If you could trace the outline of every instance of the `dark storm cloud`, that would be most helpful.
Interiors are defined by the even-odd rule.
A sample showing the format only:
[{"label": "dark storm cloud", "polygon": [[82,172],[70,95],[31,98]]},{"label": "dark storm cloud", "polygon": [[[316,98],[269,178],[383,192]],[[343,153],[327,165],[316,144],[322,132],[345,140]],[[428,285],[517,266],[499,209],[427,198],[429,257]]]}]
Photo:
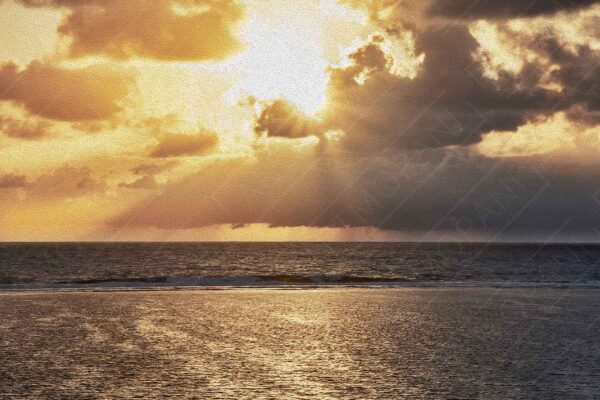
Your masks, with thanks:
[{"label": "dark storm cloud", "polygon": [[308,157],[293,150],[278,149],[259,154],[256,161],[244,158],[214,161],[200,172],[167,188],[159,195],[128,211],[110,223],[116,228],[150,226],[166,229],[187,229],[219,224],[240,224],[265,223],[275,226],[298,226],[331,227],[368,226],[423,234],[441,232],[453,232],[460,239],[475,239],[483,237],[504,238],[527,234],[543,239],[553,233],[580,235],[593,235],[600,226],[600,207],[598,192],[600,188],[600,169],[596,167],[561,167],[542,157],[523,159],[489,159],[461,149],[436,149],[385,154],[376,158]]},{"label": "dark storm cloud", "polygon": [[[556,88],[553,91],[557,102],[554,106],[548,109],[548,113],[553,113],[564,110],[572,120],[592,126],[600,123],[600,60],[600,51],[594,48],[584,40],[579,39],[573,44],[573,38],[566,37],[554,28],[546,28],[540,31],[527,32],[523,33],[508,29],[506,24],[500,23],[496,27],[505,37],[506,42],[515,48],[527,52],[533,57],[524,63],[523,68],[518,74],[511,76],[516,85],[552,85]],[[582,18],[581,29],[592,37],[597,35],[585,25],[591,20],[598,20],[593,15]]]},{"label": "dark storm cloud", "polygon": [[542,15],[550,15],[559,12],[565,12],[572,11],[600,3],[598,0],[433,0],[427,13],[431,16],[443,16],[448,18],[461,19],[496,19],[522,17],[530,17]]},{"label": "dark storm cloud", "polygon": [[415,78],[397,76],[390,71],[391,62],[380,44],[383,39],[377,35],[349,55],[350,65],[330,69],[330,80],[327,88],[329,100],[319,124],[297,113],[280,101],[265,109],[256,122],[257,131],[264,131],[273,136],[294,137],[306,136],[328,130],[343,130],[346,134],[342,140],[350,151],[373,153],[388,147],[409,149],[458,145],[464,146],[479,142],[484,134],[493,131],[512,131],[532,120],[550,115],[582,99],[574,95],[566,99],[563,93],[543,89],[538,84],[540,74],[533,68],[528,77],[503,75],[497,80],[485,76],[483,65],[472,56],[478,50],[478,44],[465,25],[450,25],[442,29],[423,32],[416,37],[416,52],[425,54],[425,59]]},{"label": "dark storm cloud", "polygon": [[329,68],[328,101],[318,122],[301,114],[280,100],[264,108],[256,122],[256,130],[268,135],[294,138],[322,133],[328,130],[343,130],[346,134],[342,140],[348,150],[368,154],[387,148],[412,149],[456,145],[467,146],[481,141],[484,135],[492,131],[514,131],[530,122],[542,120],[560,111],[566,111],[572,119],[592,125],[598,123],[600,104],[600,52],[587,45],[574,46],[564,42],[558,33],[552,30],[531,34],[509,31],[502,26],[511,45],[530,54],[531,58],[524,61],[522,69],[516,73],[499,69],[496,76],[486,72],[485,57],[476,56],[482,48],[465,23],[427,24],[415,33],[415,53],[424,55],[424,60],[414,78],[395,75],[392,71],[392,62],[383,45],[384,39],[379,35],[374,35],[365,43],[348,55],[350,65]]},{"label": "dark storm cloud", "polygon": [[[33,62],[23,69],[19,69],[14,63],[8,63],[0,66],[0,100],[9,100],[21,105],[32,114],[51,119],[67,121],[79,121],[108,119],[123,108],[121,104],[135,83],[135,78],[129,70],[115,66],[102,64],[89,66],[84,68],[70,69],[54,66],[41,62]],[[26,132],[19,136],[42,136],[42,132]],[[15,131],[15,137],[20,135]]]},{"label": "dark storm cloud", "polygon": [[576,105],[575,109],[569,114],[573,119],[593,125],[600,124],[600,52],[592,49],[589,45],[578,45],[573,49],[560,42],[556,36],[543,35],[536,38],[534,42],[541,53],[545,54],[559,68],[552,72],[552,77],[564,87],[564,103],[571,105]]},{"label": "dark storm cloud", "polygon": [[[493,130],[514,130],[536,116],[544,115],[554,108],[560,100],[560,95],[533,85],[524,85],[515,77],[503,76],[498,81],[485,77],[483,66],[472,57],[479,45],[464,25],[451,25],[439,30],[429,30],[418,35],[416,41],[416,52],[425,54],[425,59],[415,79],[395,76],[385,68],[376,68],[361,86],[344,76],[347,85],[342,84],[337,74],[348,74],[348,68],[333,71],[330,92],[332,99],[331,125],[346,132],[350,144],[363,148],[372,144],[376,147],[389,146],[408,148],[437,147],[451,145],[469,145],[481,140],[482,135]],[[356,75],[365,72],[366,65],[357,61],[349,70]],[[356,71],[352,71],[356,66],[361,67]]]}]

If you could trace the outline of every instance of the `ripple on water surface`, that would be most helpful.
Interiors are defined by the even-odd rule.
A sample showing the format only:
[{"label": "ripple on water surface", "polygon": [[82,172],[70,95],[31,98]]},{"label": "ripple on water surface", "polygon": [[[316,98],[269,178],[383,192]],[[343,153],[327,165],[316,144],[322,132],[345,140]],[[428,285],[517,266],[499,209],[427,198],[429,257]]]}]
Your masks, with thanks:
[{"label": "ripple on water surface", "polygon": [[596,290],[518,289],[326,289],[294,291],[270,290],[116,292],[70,292],[6,293],[0,295],[0,311],[3,317],[0,327],[0,397],[43,398],[260,398],[404,398],[567,399],[592,398],[600,392],[600,335],[594,323],[600,309],[600,298]]}]

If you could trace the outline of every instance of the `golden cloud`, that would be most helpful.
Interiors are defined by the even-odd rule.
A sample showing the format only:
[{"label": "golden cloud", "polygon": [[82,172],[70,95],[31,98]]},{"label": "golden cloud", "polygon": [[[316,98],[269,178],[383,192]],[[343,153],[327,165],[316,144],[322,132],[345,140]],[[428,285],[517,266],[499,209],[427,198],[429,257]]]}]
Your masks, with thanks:
[{"label": "golden cloud", "polygon": [[38,0],[20,0],[24,5],[35,7],[62,7],[69,10],[57,30],[68,40],[69,54],[74,57],[100,55],[118,59],[127,59],[135,57],[163,60],[190,60],[198,61],[222,59],[240,50],[242,46],[235,34],[235,27],[244,15],[243,8],[233,0]]},{"label": "golden cloud", "polygon": [[21,105],[32,114],[51,119],[67,121],[78,121],[107,119],[122,110],[122,103],[135,82],[134,76],[129,70],[115,66],[106,64],[94,65],[83,68],[72,69],[55,66],[42,62],[33,62],[21,71],[14,63],[7,63],[0,67],[0,100],[9,100]]},{"label": "golden cloud", "polygon": [[199,156],[209,154],[215,150],[219,142],[217,135],[211,132],[202,132],[195,134],[181,134],[175,133],[169,134],[163,137],[160,142],[151,149],[150,157],[158,158],[189,156]]},{"label": "golden cloud", "polygon": [[51,128],[51,123],[45,120],[37,121],[24,120],[8,116],[0,116],[0,131],[4,133],[7,136],[13,138],[17,138],[29,140],[38,140],[47,137]]},{"label": "golden cloud", "polygon": [[296,107],[283,100],[279,99],[274,101],[261,104],[261,109],[256,118],[254,129],[257,134],[263,134],[273,137],[302,138],[311,135],[319,135],[323,133],[323,127],[314,119],[308,116]]},{"label": "golden cloud", "polygon": [[90,168],[86,167],[74,167],[66,165],[56,169],[50,173],[40,175],[26,187],[28,199],[34,201],[40,201],[53,200],[59,198],[73,198],[102,193],[108,188],[104,178],[96,176]]},{"label": "golden cloud", "polygon": [[24,187],[27,183],[27,178],[23,175],[19,175],[11,173],[7,173],[9,174],[0,175],[0,189],[9,189],[20,188]]},{"label": "golden cloud", "polygon": [[155,176],[148,175],[138,178],[131,182],[123,182],[119,184],[119,187],[127,188],[132,189],[149,189],[147,190],[155,189],[159,187],[159,185],[154,177]]}]

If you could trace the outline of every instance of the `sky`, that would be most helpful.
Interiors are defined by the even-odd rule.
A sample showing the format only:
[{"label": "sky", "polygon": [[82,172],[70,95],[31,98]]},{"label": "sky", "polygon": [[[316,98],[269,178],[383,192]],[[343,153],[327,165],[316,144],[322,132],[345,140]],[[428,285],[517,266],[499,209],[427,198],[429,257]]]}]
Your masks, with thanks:
[{"label": "sky", "polygon": [[279,0],[0,0],[0,241],[310,241],[314,240],[489,241],[599,241],[600,234],[600,3],[592,0]]}]

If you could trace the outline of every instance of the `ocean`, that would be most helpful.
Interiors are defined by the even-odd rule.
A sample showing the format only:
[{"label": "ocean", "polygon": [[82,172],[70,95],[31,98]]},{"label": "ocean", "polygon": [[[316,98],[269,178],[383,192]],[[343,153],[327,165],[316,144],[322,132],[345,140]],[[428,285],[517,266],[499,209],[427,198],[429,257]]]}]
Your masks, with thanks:
[{"label": "ocean", "polygon": [[0,399],[495,399],[600,399],[600,286],[598,282],[598,245],[311,243],[102,244],[81,243],[77,244],[2,244],[0,257]]},{"label": "ocean", "polygon": [[200,287],[340,286],[370,285],[379,286],[494,286],[511,287],[535,286],[550,287],[600,287],[600,245],[566,244],[494,244],[442,243],[438,244],[410,243],[47,243],[25,244],[0,244],[0,288],[137,287],[191,286]]}]

